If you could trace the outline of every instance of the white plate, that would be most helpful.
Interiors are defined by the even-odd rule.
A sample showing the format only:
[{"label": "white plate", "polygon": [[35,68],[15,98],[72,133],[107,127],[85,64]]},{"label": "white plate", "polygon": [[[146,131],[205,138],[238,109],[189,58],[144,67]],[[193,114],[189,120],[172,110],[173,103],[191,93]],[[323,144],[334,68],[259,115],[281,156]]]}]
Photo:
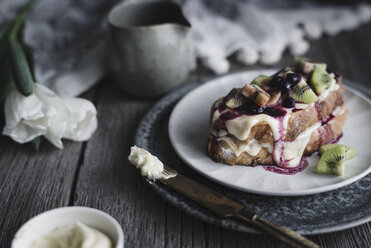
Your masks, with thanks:
[{"label": "white plate", "polygon": [[354,159],[346,161],[345,173],[342,177],[316,174],[316,165],[320,157],[315,154],[308,158],[309,165],[305,170],[293,175],[283,175],[267,171],[261,166],[254,167],[238,166],[230,166],[220,163],[216,163],[208,157],[206,150],[209,115],[212,103],[220,97],[225,95],[234,87],[242,87],[243,83],[250,82],[256,76],[261,74],[272,75],[274,70],[258,70],[254,71],[232,74],[207,82],[189,93],[181,99],[172,112],[169,122],[169,134],[172,145],[181,159],[198,172],[215,181],[229,187],[248,192],[269,195],[289,196],[313,194],[333,190],[349,184],[358,180],[368,174],[371,170],[371,129],[371,103],[359,93],[346,87],[344,93],[345,102],[349,112],[346,124],[343,131],[343,136],[339,143],[348,145],[355,148],[357,154]]}]

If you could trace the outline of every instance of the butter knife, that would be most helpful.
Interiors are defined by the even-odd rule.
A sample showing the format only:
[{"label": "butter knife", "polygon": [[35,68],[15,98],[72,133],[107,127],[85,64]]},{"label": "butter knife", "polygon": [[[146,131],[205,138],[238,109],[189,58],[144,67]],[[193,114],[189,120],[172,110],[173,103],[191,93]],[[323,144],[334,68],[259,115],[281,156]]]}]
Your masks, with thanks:
[{"label": "butter knife", "polygon": [[164,184],[204,206],[219,216],[233,218],[243,221],[256,227],[261,230],[274,236],[292,247],[307,248],[318,248],[320,246],[301,235],[278,224],[262,218],[252,211],[242,205],[210,188],[207,187],[195,181],[184,176],[178,172],[164,165],[164,178],[159,180]]}]

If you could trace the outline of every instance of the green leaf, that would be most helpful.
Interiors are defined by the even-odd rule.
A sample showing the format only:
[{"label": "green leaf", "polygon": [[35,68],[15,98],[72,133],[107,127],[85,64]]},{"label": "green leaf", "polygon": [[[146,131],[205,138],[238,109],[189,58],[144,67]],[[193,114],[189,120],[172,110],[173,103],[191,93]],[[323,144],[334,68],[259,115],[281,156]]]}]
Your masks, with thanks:
[{"label": "green leaf", "polygon": [[24,22],[27,16],[32,9],[37,0],[29,0],[24,6],[17,16],[10,23],[6,23],[0,26],[0,101],[1,113],[3,109],[2,104],[8,93],[16,86],[22,94],[26,95],[32,94],[33,88],[33,82],[35,81],[34,74],[34,63],[32,50],[30,47],[24,48],[23,46],[23,36]]},{"label": "green leaf", "polygon": [[10,24],[4,24],[4,25],[0,27],[0,59],[1,61],[4,56],[3,56],[7,50],[8,44],[8,32],[10,28]]},{"label": "green leaf", "polygon": [[29,0],[25,5],[17,16],[14,20],[10,31],[10,38],[16,38],[18,35],[19,30],[21,30],[25,20],[27,16],[32,9],[37,0]]},{"label": "green leaf", "polygon": [[33,140],[31,142],[32,146],[34,147],[36,151],[39,151],[40,145],[42,141],[42,136],[39,136],[37,137]]},{"label": "green leaf", "polygon": [[23,23],[18,34],[18,39],[20,42],[23,48],[25,53],[26,59],[29,65],[33,79],[34,83],[36,80],[34,70],[35,70],[34,59],[34,55],[33,57],[34,52],[33,48],[27,44],[25,43],[23,35],[24,29],[24,23]]},{"label": "green leaf", "polygon": [[34,56],[34,52],[32,47],[24,43],[23,42],[23,46],[27,62],[28,62],[30,69],[33,81],[35,82],[36,80],[35,75],[35,71]]},{"label": "green leaf", "polygon": [[33,82],[34,82],[30,67],[27,60],[25,52],[19,41],[15,38],[9,38],[10,46],[10,50],[12,70],[14,74],[15,82],[18,89],[23,95],[28,96],[33,93]]},{"label": "green leaf", "polygon": [[10,92],[12,90],[15,88],[15,82],[13,73],[11,68],[9,62],[5,60],[4,62],[4,59],[0,65],[0,78],[3,80],[0,80],[0,88],[1,86],[0,93],[0,104],[4,101],[6,97]]}]

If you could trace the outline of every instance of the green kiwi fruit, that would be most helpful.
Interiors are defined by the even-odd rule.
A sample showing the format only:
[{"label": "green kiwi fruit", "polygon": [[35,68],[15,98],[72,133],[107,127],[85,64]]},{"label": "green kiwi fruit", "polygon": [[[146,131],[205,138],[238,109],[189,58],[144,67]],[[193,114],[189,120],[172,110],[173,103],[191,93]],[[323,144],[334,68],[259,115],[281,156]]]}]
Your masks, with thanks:
[{"label": "green kiwi fruit", "polygon": [[326,72],[326,66],[324,63],[325,66],[322,66],[316,67],[311,76],[311,83],[313,86],[316,93],[318,94],[329,88],[335,82],[333,78]]},{"label": "green kiwi fruit", "polygon": [[228,93],[224,100],[226,106],[230,108],[235,108],[240,106],[246,103],[247,102],[247,98],[241,94],[241,90],[236,88],[234,88]]},{"label": "green kiwi fruit", "polygon": [[345,154],[345,150],[346,150],[344,146],[337,146],[324,152],[321,157],[318,164],[317,165],[317,173],[319,174],[323,174],[327,175],[332,174],[338,175],[340,176],[344,174],[344,168]]},{"label": "green kiwi fruit", "polygon": [[327,144],[322,146],[321,146],[319,151],[319,155],[321,155],[325,152],[329,150],[338,146],[341,146],[345,148],[345,159],[348,160],[354,158],[356,154],[355,149],[345,145],[339,144]]},{"label": "green kiwi fruit", "polygon": [[323,69],[326,70],[327,65],[323,63],[317,63],[311,62],[308,58],[300,57],[295,57],[294,59],[293,68],[296,70],[298,70],[303,72],[307,74],[311,73],[313,71],[317,68]]},{"label": "green kiwi fruit", "polygon": [[318,98],[311,88],[308,86],[306,82],[302,79],[292,90],[290,93],[290,97],[292,97],[295,101],[309,104],[317,101],[319,99]]},{"label": "green kiwi fruit", "polygon": [[[304,57],[300,57],[296,56],[294,59],[294,61],[292,67],[296,70],[302,70],[302,72],[304,68],[303,68],[305,63],[309,63],[309,59]],[[309,69],[311,69],[310,67]]]},{"label": "green kiwi fruit", "polygon": [[264,83],[271,79],[269,76],[262,75],[258,75],[260,76],[255,77],[251,83],[251,84],[261,86],[259,87],[263,86],[263,82]]}]

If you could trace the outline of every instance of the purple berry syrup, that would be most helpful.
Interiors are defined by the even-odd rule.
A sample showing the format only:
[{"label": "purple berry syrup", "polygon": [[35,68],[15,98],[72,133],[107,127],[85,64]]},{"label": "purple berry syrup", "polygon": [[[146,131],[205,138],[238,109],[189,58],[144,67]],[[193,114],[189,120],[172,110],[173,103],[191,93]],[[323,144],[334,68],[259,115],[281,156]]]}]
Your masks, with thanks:
[{"label": "purple berry syrup", "polygon": [[[263,168],[268,171],[280,174],[293,175],[304,170],[309,165],[308,160],[303,156],[300,163],[297,167],[290,168],[288,167],[291,160],[284,160],[284,143],[289,141],[284,141],[285,135],[285,130],[283,122],[285,116],[288,112],[279,104],[273,106],[261,108],[253,102],[250,102],[234,109],[231,109],[219,116],[214,125],[217,128],[227,130],[225,125],[226,121],[245,115],[249,115],[266,114],[278,120],[279,122],[279,130],[280,138],[274,142],[272,156],[275,163],[274,165],[263,165]],[[321,104],[317,101],[315,104],[315,108],[318,116],[318,120],[321,122],[321,126],[318,130],[320,134],[320,145],[325,144],[331,134],[331,128],[328,124],[335,116],[331,114],[323,119],[320,113],[322,108]],[[226,109],[225,104],[220,104],[217,109],[220,113]],[[335,72],[335,79],[338,84],[342,77]],[[331,143],[336,143],[343,137],[342,133],[340,136],[330,142]],[[308,75],[300,74],[298,75],[307,81]],[[294,107],[291,112],[294,112],[302,110]],[[278,72],[271,77],[278,76],[280,72]],[[277,153],[274,150],[279,149]],[[332,73],[332,70],[328,71]]]},{"label": "purple berry syrup", "polygon": [[309,163],[307,159],[303,157],[300,163],[297,167],[289,168],[285,168],[279,167],[275,165],[270,165],[268,166],[264,165],[263,168],[267,171],[268,171],[279,174],[289,175],[293,175],[297,173],[302,171],[308,167]]},{"label": "purple berry syrup", "polygon": [[343,136],[343,134],[340,135],[336,138],[329,143],[337,144]]}]

